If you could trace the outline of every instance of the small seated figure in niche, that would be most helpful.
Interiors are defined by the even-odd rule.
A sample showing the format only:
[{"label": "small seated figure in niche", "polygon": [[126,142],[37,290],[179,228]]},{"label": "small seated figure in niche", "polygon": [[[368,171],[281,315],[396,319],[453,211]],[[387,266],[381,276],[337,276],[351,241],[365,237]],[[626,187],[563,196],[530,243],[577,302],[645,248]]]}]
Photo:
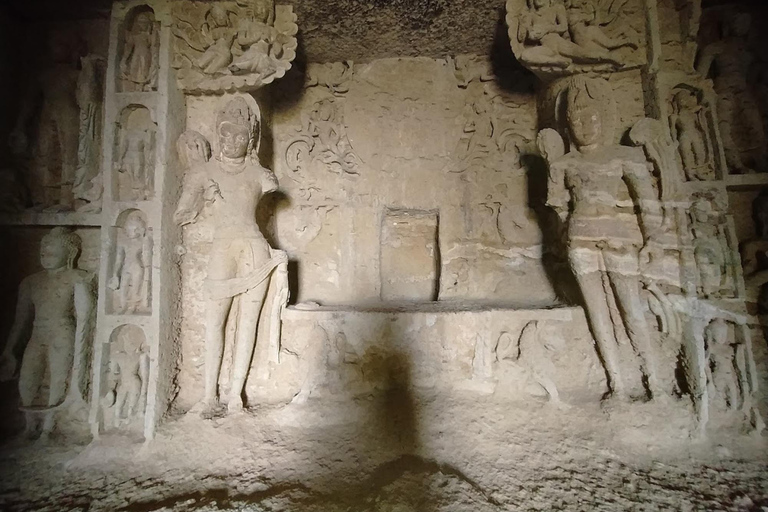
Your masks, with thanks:
[{"label": "small seated figure in niche", "polygon": [[671,131],[679,146],[679,151],[687,178],[691,180],[711,180],[715,178],[713,170],[709,165],[710,159],[707,142],[705,136],[705,121],[702,117],[704,113],[703,107],[699,103],[696,95],[689,91],[683,90],[675,94],[673,100],[673,114],[670,118]]},{"label": "small seated figure in niche", "polygon": [[235,57],[229,67],[230,72],[234,74],[245,73],[256,73],[266,76],[276,71],[271,52],[271,48],[276,41],[277,32],[273,26],[274,20],[274,6],[271,0],[261,1],[257,0],[246,5],[243,18],[238,25],[236,43],[245,51],[240,55]]},{"label": "small seated figure in niche", "polygon": [[[81,401],[86,367],[87,342],[90,334],[94,299],[92,284],[93,274],[74,268],[81,246],[80,237],[68,228],[58,227],[43,237],[40,248],[40,262],[44,270],[25,278],[20,284],[15,319],[0,364],[0,382],[12,379],[17,369],[17,349],[25,340],[25,335],[30,333],[23,354],[18,383],[22,407],[26,414],[26,427],[28,435],[33,435],[37,429],[35,412],[48,411],[43,420],[41,437],[46,437],[53,431],[55,424],[54,412],[66,404]],[[42,389],[47,391],[47,397],[40,397]],[[46,405],[37,407],[40,398]]]},{"label": "small seated figure in niche", "polygon": [[159,44],[159,35],[152,14],[148,12],[139,12],[133,21],[130,31],[126,31],[125,38],[125,44],[119,69],[122,86],[122,90],[126,92],[145,92],[154,90],[156,86],[157,74],[157,63]]},{"label": "small seated figure in niche", "polygon": [[123,228],[124,236],[116,248],[116,256],[112,278],[108,281],[108,287],[115,291],[115,309],[118,314],[133,314],[148,310],[151,272],[152,244],[151,236],[147,232],[147,227],[145,222],[138,212],[130,212]]},{"label": "small seated figure in niche", "polygon": [[729,325],[723,318],[716,318],[705,328],[705,341],[707,349],[707,365],[706,369],[708,384],[710,388],[710,397],[718,397],[727,409],[738,409],[741,405],[741,395],[739,390],[738,377],[735,366],[736,354],[735,347],[731,342]]},{"label": "small seated figure in niche", "polygon": [[[567,90],[566,115],[571,142],[571,151],[562,156],[563,144],[558,135],[549,129],[541,132],[548,136],[550,148],[543,151],[549,158],[550,175],[547,204],[554,208],[567,225],[568,255],[571,267],[581,290],[588,322],[606,369],[611,393],[623,399],[632,399],[623,379],[617,341],[614,332],[614,328],[624,328],[642,364],[641,370],[647,380],[648,390],[653,397],[662,397],[664,392],[657,378],[655,357],[640,295],[641,265],[646,266],[657,260],[661,250],[662,212],[645,156],[638,148],[604,144],[604,140],[613,140],[605,114],[608,106],[612,105],[612,92],[607,81],[578,75],[573,77]],[[621,203],[622,191],[633,199],[634,207],[629,209]],[[610,304],[614,301],[618,308],[620,325],[615,325]]]},{"label": "small seated figure in niche", "polygon": [[110,390],[108,394],[113,412],[113,425],[116,429],[127,424],[141,412],[145,405],[149,373],[149,357],[142,337],[135,336],[133,330],[124,325],[117,334],[117,339],[113,342],[110,354],[109,374]]},{"label": "small seated figure in niche", "polygon": [[[259,322],[265,315],[270,315],[271,327],[279,320],[280,309],[265,305],[268,287],[273,284],[279,287],[274,296],[285,298],[282,288],[288,286],[284,279],[277,281],[272,277],[285,275],[282,271],[274,272],[277,266],[287,266],[287,253],[271,249],[261,232],[255,218],[256,206],[263,195],[277,190],[278,183],[274,173],[261,165],[257,156],[261,122],[257,104],[251,107],[245,97],[239,96],[228,101],[216,118],[215,132],[218,138],[218,150],[215,158],[205,162],[197,160],[189,171],[174,219],[181,226],[195,222],[204,206],[210,207],[214,233],[205,284],[207,292],[205,354],[205,395],[202,404],[202,417],[209,418],[218,415],[218,382],[220,377],[227,324],[230,318],[236,323],[233,352],[233,370],[227,407],[229,412],[243,411],[243,391],[253,355]],[[239,304],[239,315],[229,316],[235,297]],[[180,148],[188,148],[196,136],[186,136]],[[193,151],[186,159],[194,161],[198,158]]]},{"label": "small seated figure in niche", "polygon": [[128,199],[135,200],[147,200],[152,189],[151,181],[153,176],[151,170],[154,164],[152,157],[154,150],[154,131],[138,128],[122,130],[118,149],[117,160],[115,166],[117,171],[127,175],[130,183],[131,198],[120,198],[124,200]]}]

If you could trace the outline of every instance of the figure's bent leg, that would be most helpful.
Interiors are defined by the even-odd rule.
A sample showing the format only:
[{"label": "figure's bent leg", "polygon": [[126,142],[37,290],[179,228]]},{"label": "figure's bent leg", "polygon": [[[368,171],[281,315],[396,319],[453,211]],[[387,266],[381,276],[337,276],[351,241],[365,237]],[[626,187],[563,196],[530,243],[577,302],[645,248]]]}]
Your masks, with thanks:
[{"label": "figure's bent leg", "polygon": [[626,38],[612,38],[607,35],[599,28],[595,26],[588,26],[586,29],[586,34],[597,47],[601,47],[608,50],[612,50],[620,48],[624,46],[629,46],[635,48],[638,46]]},{"label": "figure's bent leg", "polygon": [[266,279],[263,283],[240,296],[240,308],[233,362],[233,371],[228,408],[230,412],[242,409],[242,396],[247,375],[250,368],[256,341],[257,329],[267,290],[269,279]]},{"label": "figure's bent leg", "polygon": [[572,60],[558,53],[553,49],[547,46],[534,46],[536,47],[525,48],[521,54],[521,61],[530,64],[565,68],[571,64]]},{"label": "figure's bent leg", "polygon": [[644,315],[639,290],[639,282],[636,276],[629,276],[618,273],[612,272],[609,275],[612,286],[616,294],[618,307],[626,330],[631,343],[643,362],[643,372],[647,378],[649,390],[653,397],[663,396],[663,391],[657,377],[657,369],[647,322]]},{"label": "figure's bent leg", "polygon": [[604,50],[596,52],[591,52],[578,44],[558,36],[558,37],[551,40],[553,48],[560,54],[582,63],[598,63],[608,59],[607,51]]}]

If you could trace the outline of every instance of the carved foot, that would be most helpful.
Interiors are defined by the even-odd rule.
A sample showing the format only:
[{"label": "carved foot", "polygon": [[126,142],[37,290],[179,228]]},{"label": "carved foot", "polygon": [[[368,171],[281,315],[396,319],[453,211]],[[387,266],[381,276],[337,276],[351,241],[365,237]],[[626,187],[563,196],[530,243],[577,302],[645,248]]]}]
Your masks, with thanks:
[{"label": "carved foot", "polygon": [[227,410],[228,414],[238,413],[244,410],[243,402],[241,397],[237,396],[238,397],[231,397],[227,405]]}]

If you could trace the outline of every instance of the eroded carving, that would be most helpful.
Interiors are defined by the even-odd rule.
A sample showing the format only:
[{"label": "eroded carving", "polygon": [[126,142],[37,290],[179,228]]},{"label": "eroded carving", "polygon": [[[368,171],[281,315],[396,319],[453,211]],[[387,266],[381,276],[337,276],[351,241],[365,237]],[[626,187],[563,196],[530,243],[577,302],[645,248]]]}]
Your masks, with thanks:
[{"label": "eroded carving", "polygon": [[[632,148],[604,145],[603,140],[602,103],[612,101],[612,93],[606,81],[578,76],[572,79],[567,91],[567,120],[572,148],[566,155],[558,156],[564,146],[559,142],[541,151],[551,157],[547,204],[555,209],[568,226],[568,254],[571,267],[581,289],[589,325],[606,368],[611,392],[627,399],[630,393],[624,384],[614,327],[624,329],[641,361],[650,393],[655,396],[663,392],[656,377],[656,366],[639,290],[641,263],[649,263],[659,252],[662,221],[662,212],[644,154]],[[629,192],[639,213],[640,222],[632,209],[621,206],[619,193],[622,189]],[[622,325],[614,326],[611,316],[610,303],[616,301]],[[557,133],[547,131],[540,139],[540,145],[557,138]]]},{"label": "eroded carving", "polygon": [[156,90],[157,84],[159,40],[159,24],[155,20],[154,13],[150,7],[138,7],[126,19],[126,24],[123,35],[122,55],[119,65],[120,91],[125,92],[147,92]]},{"label": "eroded carving", "polygon": [[130,424],[136,417],[142,417],[146,404],[147,392],[149,377],[149,356],[144,333],[140,328],[132,325],[124,325],[117,328],[111,335],[108,382],[107,391],[104,401],[104,405],[108,410],[104,413],[108,419],[107,424],[114,428],[120,428]]},{"label": "eroded carving", "polygon": [[210,91],[230,91],[257,88],[285,75],[296,55],[298,25],[291,6],[281,5],[275,6],[273,0],[238,0],[234,2],[219,2],[213,5],[195,2],[176,2],[173,9],[174,21],[172,29],[175,39],[174,67],[178,69],[179,84],[182,89],[195,92]]},{"label": "eroded carving", "polygon": [[112,312],[119,314],[136,314],[149,313],[150,303],[152,263],[152,230],[148,229],[146,220],[142,212],[135,210],[122,213],[117,238],[112,275],[108,283],[108,288],[114,292],[112,299]]},{"label": "eroded carving", "polygon": [[730,13],[724,22],[721,40],[710,44],[703,49],[696,68],[702,76],[709,76],[712,71],[715,91],[718,97],[717,104],[719,126],[728,166],[732,173],[764,172],[766,168],[766,141],[764,127],[755,93],[749,82],[755,60],[747,38],[752,20],[749,14],[741,12]]},{"label": "eroded carving", "polygon": [[349,141],[343,121],[340,106],[334,98],[326,98],[315,103],[311,111],[302,116],[302,126],[297,137],[287,145],[286,154],[286,160],[291,171],[301,176],[318,166],[335,174],[348,175],[359,175],[360,160],[354,152]]},{"label": "eroded carving", "polygon": [[349,91],[350,83],[354,74],[354,63],[351,61],[346,61],[312,65],[308,70],[306,87],[322,86],[328,88],[335,96],[339,96]]},{"label": "eroded carving", "polygon": [[81,69],[78,79],[76,94],[79,112],[78,162],[73,187],[74,199],[82,201],[77,207],[77,211],[96,213],[101,212],[102,186],[102,178],[100,170],[102,127],[104,59],[95,55],[89,55],[81,59]]},{"label": "eroded carving", "polygon": [[634,5],[628,9],[626,0],[613,0],[597,2],[587,2],[583,0],[568,0],[567,5],[560,0],[507,0],[507,20],[512,47],[519,60],[537,74],[544,77],[591,71],[611,71],[624,67],[642,63],[636,52],[618,51],[623,48],[638,49],[638,43],[629,37],[629,24],[623,26],[624,30],[614,36],[608,35],[604,27],[613,25],[617,18],[636,12]]},{"label": "eroded carving", "polygon": [[22,211],[28,206],[28,191],[19,172],[12,168],[0,168],[0,212],[5,213],[17,213]]},{"label": "eroded carving", "polygon": [[[272,249],[261,234],[254,215],[258,202],[263,195],[277,190],[278,182],[273,172],[261,166],[257,154],[261,131],[260,111],[251,97],[239,96],[228,101],[218,113],[215,122],[217,145],[215,158],[207,160],[206,145],[199,133],[186,133],[179,145],[186,153],[184,157],[191,166],[186,176],[182,194],[174,219],[180,226],[196,221],[203,207],[208,207],[215,227],[205,285],[207,293],[205,359],[205,396],[202,405],[203,415],[209,417],[218,413],[218,385],[229,312],[235,298],[239,303],[239,313],[236,318],[232,378],[227,406],[230,413],[243,409],[243,390],[253,354],[259,324],[268,316],[279,314],[280,309],[264,303],[270,287],[278,286],[275,300],[286,301],[285,282],[279,285],[275,281],[276,274],[286,278],[287,256],[285,252]],[[270,326],[280,323],[279,317],[269,318]],[[279,346],[279,340],[265,340],[272,346]],[[270,334],[279,336],[273,329]]]},{"label": "eroded carving", "polygon": [[527,323],[523,328],[517,340],[510,345],[510,341],[514,340],[507,332],[501,335],[497,347],[497,355],[500,362],[506,359],[515,363],[519,371],[523,372],[532,383],[544,390],[550,401],[556,405],[563,407],[566,405],[561,401],[557,387],[553,379],[557,372],[552,361],[552,353],[564,344],[563,340],[551,335],[543,340],[542,329],[538,321],[534,320]]},{"label": "eroded carving", "polygon": [[672,100],[672,114],[670,118],[670,126],[673,137],[678,142],[678,150],[688,180],[711,180],[716,179],[712,144],[707,130],[709,114],[700,99],[694,91],[682,87],[675,90]]},{"label": "eroded carving", "polygon": [[708,298],[733,296],[734,290],[734,279],[732,267],[733,251],[728,242],[727,223],[725,213],[727,209],[725,198],[716,190],[700,192],[692,196],[691,215],[691,231],[693,239],[695,261],[699,274],[699,295]]},{"label": "eroded carving", "polygon": [[492,81],[495,77],[491,60],[485,57],[474,55],[457,55],[454,61],[455,74],[459,87],[466,88],[473,82],[487,82]]},{"label": "eroded carving", "polygon": [[146,107],[135,105],[127,107],[121,114],[117,134],[117,144],[114,168],[117,185],[117,199],[122,201],[150,199],[154,192],[154,177],[156,133],[157,126]]},{"label": "eroded carving", "polygon": [[[23,98],[17,122],[10,136],[10,144],[18,154],[32,149],[34,154],[30,184],[34,206],[58,211],[74,209],[73,187],[76,181],[78,165],[78,144],[80,121],[79,92],[78,83],[80,79],[80,57],[86,54],[82,40],[74,32],[53,32],[48,41],[49,57],[43,68],[38,71]],[[30,135],[34,142],[30,145]],[[39,108],[39,115],[35,115]]]},{"label": "eroded carving", "polygon": [[457,145],[453,152],[451,165],[446,169],[450,172],[462,173],[470,169],[491,169],[498,172],[508,172],[510,165],[518,168],[520,154],[524,141],[516,127],[507,119],[509,111],[502,98],[485,89],[480,96],[465,105],[463,116],[465,123]]},{"label": "eroded carving", "polygon": [[764,191],[753,201],[753,215],[756,227],[756,236],[742,243],[740,249],[743,271],[746,284],[747,300],[758,305],[760,312],[768,312],[768,291],[765,286],[768,282],[768,195]]},{"label": "eroded carving", "polygon": [[[46,437],[55,429],[55,412],[83,404],[88,375],[88,356],[94,308],[93,274],[74,268],[81,248],[80,237],[67,228],[57,227],[42,238],[40,249],[40,261],[44,270],[25,278],[20,284],[15,318],[0,365],[0,380],[7,381],[15,376],[18,365],[18,351],[24,345],[23,356],[18,375],[22,409],[25,413],[27,435],[34,436],[41,427],[40,435]],[[41,415],[43,419],[41,426],[37,423]],[[47,396],[42,396],[43,389],[47,389]]]}]

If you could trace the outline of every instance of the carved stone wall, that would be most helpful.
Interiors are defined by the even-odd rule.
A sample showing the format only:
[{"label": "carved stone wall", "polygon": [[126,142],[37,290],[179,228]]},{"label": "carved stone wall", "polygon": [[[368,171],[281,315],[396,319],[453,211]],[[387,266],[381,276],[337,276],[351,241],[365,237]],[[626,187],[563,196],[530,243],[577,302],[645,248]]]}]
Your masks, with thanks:
[{"label": "carved stone wall", "polygon": [[[255,502],[279,487],[300,494],[368,471],[375,488],[394,471],[460,474],[496,509],[530,499],[534,508],[586,502],[559,498],[535,470],[529,482],[501,482],[515,460],[555,460],[578,453],[593,475],[611,475],[668,448],[690,465],[691,454],[716,458],[723,467],[733,451],[761,453],[767,371],[762,329],[768,322],[768,185],[761,131],[762,75],[750,75],[765,58],[754,43],[764,37],[735,9],[702,10],[699,0],[506,0],[492,56],[431,54],[329,63],[301,62],[300,3],[276,4],[271,0],[130,0],[113,4],[109,22],[53,24],[29,35],[24,54],[31,101],[5,102],[16,122],[0,126],[0,191],[0,338],[13,348],[0,353],[0,381],[16,380],[1,431],[18,432],[22,417],[47,437],[53,416],[67,409],[55,463],[64,444],[93,441],[68,468],[103,469],[104,461],[124,463],[144,440],[143,464],[117,464],[115,473],[147,470],[174,479],[167,465],[234,486]],[[64,338],[26,336],[30,326],[50,332],[52,321],[60,331],[76,330],[68,402],[55,403],[57,376],[57,351],[43,350]],[[423,1],[405,18],[415,31],[430,32],[429,18],[456,6]],[[546,470],[582,484],[575,456]],[[612,484],[637,500],[636,472],[648,481],[650,472],[634,470]],[[79,322],[85,284],[98,291],[97,307]],[[63,310],[38,314],[28,284],[40,282],[35,299]],[[0,486],[0,499],[17,492],[19,477],[4,469],[13,483]],[[150,509],[179,503],[155,498],[127,506]],[[22,476],[49,460],[47,453],[28,461]],[[69,437],[69,423],[90,429],[90,436]],[[10,452],[24,461],[30,445],[19,443]],[[214,497],[196,489],[178,500]],[[398,0],[381,11],[401,12],[407,2]],[[592,469],[597,450],[611,461]],[[59,245],[45,245],[44,232],[56,235]],[[25,362],[14,353],[33,347]],[[749,469],[759,481],[766,470]],[[306,25],[304,35],[323,29]]]},{"label": "carved stone wall", "polygon": [[[307,84],[297,98],[282,98],[276,89],[278,109],[274,112],[274,168],[286,198],[275,205],[274,238],[299,264],[294,300],[341,304],[380,300],[380,272],[377,268],[381,221],[387,209],[397,208],[435,211],[439,214],[440,299],[553,304],[556,299],[540,261],[543,248],[541,232],[530,202],[527,173],[520,161],[532,149],[535,104],[532,95],[503,90],[487,78],[465,81],[452,61],[419,58],[382,60],[363,65],[310,65]],[[492,285],[492,275],[503,270],[506,277]]]}]

